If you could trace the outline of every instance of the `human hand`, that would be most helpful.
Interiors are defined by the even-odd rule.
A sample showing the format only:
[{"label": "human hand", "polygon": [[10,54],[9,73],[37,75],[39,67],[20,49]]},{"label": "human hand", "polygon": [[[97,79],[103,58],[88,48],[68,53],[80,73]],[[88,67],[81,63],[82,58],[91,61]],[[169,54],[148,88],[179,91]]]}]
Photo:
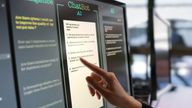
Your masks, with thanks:
[{"label": "human hand", "polygon": [[110,72],[106,72],[106,71],[100,68],[95,65],[90,63],[84,59],[82,58],[80,58],[80,61],[91,70],[93,71],[91,75],[86,78],[88,85],[89,91],[90,89],[90,94],[93,96],[97,95],[97,96],[100,100],[101,96],[102,96],[112,104],[120,108],[141,108],[141,104],[140,102],[136,100],[132,97],[128,95],[127,94],[117,79],[114,73]]}]

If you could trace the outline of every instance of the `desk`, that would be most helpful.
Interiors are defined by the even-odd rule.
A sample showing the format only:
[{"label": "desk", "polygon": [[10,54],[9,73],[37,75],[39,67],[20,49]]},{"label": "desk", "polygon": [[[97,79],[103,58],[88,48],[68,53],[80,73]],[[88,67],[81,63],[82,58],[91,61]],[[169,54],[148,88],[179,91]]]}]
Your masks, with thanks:
[{"label": "desk", "polygon": [[186,87],[177,87],[177,89],[175,91],[166,93],[160,97],[160,98],[157,103],[157,108],[192,108],[192,88]]}]

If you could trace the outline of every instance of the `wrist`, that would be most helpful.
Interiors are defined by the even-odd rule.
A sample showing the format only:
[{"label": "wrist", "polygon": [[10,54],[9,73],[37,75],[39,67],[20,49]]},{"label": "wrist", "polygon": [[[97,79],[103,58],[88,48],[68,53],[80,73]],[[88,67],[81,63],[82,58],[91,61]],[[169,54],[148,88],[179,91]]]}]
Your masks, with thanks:
[{"label": "wrist", "polygon": [[124,101],[121,106],[117,107],[120,108],[142,108],[142,104],[137,100],[131,96],[126,96],[124,100]]}]

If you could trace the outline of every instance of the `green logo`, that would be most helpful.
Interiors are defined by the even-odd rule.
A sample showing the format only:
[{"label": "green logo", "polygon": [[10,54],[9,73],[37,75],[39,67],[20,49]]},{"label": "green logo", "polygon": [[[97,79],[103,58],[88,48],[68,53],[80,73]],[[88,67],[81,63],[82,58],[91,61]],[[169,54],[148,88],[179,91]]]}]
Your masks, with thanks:
[{"label": "green logo", "polygon": [[79,16],[83,16],[83,12],[82,11],[78,11],[76,15]]},{"label": "green logo", "polygon": [[53,5],[53,0],[26,0],[32,2],[33,2],[37,4],[42,4]]},{"label": "green logo", "polygon": [[68,7],[71,8],[83,11],[90,11],[90,6],[88,5],[77,3],[72,2],[74,1],[69,1],[68,3]]}]

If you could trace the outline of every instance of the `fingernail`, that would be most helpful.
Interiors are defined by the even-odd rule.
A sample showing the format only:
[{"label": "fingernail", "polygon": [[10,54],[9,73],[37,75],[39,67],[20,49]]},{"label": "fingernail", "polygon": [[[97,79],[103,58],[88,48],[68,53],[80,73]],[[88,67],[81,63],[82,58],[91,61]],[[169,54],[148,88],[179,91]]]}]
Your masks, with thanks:
[{"label": "fingernail", "polygon": [[84,59],[80,57],[80,61],[83,62]]},{"label": "fingernail", "polygon": [[91,79],[88,75],[86,78],[87,83],[88,81],[89,83]]}]

